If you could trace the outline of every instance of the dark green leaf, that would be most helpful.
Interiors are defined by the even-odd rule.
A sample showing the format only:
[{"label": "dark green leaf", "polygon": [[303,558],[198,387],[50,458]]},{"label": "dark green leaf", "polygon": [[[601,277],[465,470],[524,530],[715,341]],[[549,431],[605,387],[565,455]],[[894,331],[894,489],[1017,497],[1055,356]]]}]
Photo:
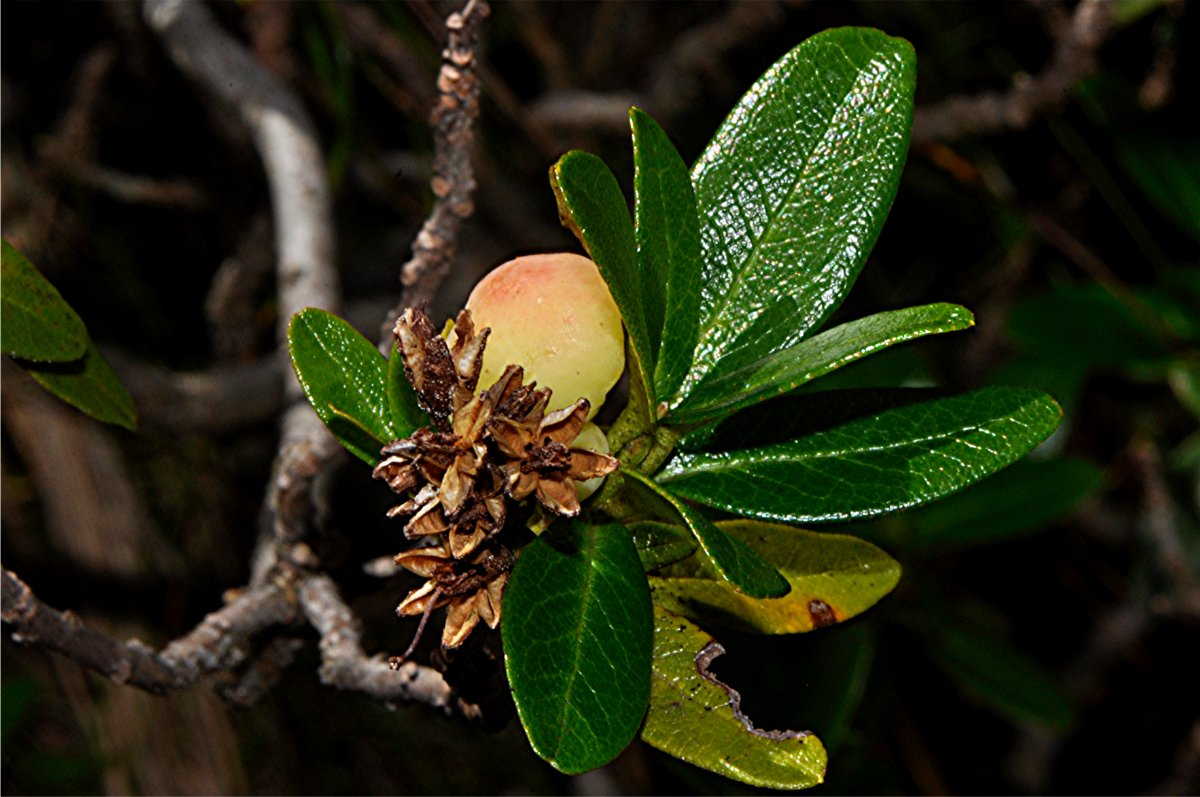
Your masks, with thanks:
[{"label": "dark green leaf", "polygon": [[628,530],[618,524],[595,526],[580,521],[560,522],[522,549],[504,596],[503,639],[507,673],[520,718],[534,750],[561,772],[579,773],[607,764],[632,741],[647,709],[653,624],[649,588]]},{"label": "dark green leaf", "polygon": [[387,391],[388,407],[392,431],[396,438],[409,437],[416,429],[429,425],[430,419],[418,406],[415,392],[405,374],[402,357],[397,347],[393,345],[387,371]]},{"label": "dark green leaf", "polygon": [[61,363],[34,363],[21,361],[22,366],[49,392],[97,420],[135,430],[137,423],[137,412],[132,397],[94,345],[90,343],[82,359]]},{"label": "dark green leaf", "polygon": [[[387,393],[388,363],[375,346],[343,320],[323,310],[308,307],[294,315],[288,330],[289,354],[298,379],[315,412],[346,448],[363,461],[373,465],[379,460],[379,451],[383,444],[399,437],[392,425]],[[358,425],[346,423],[333,412],[333,406]],[[371,433],[368,438],[360,429]]]},{"label": "dark green leaf", "polygon": [[1196,239],[1200,239],[1200,147],[1194,135],[1181,135],[1146,129],[1116,135],[1113,140],[1120,161],[1150,199],[1169,217]]},{"label": "dark green leaf", "polygon": [[1103,480],[1103,471],[1084,460],[1062,459],[1020,461],[991,478],[907,516],[913,529],[902,541],[909,550],[985,545],[1035,532],[1067,514],[1100,487]]},{"label": "dark green leaf", "polygon": [[1137,297],[1158,316],[1174,336],[1189,342],[1200,342],[1200,314],[1195,311],[1200,305],[1200,269],[1184,267],[1165,271],[1156,284],[1137,291]]},{"label": "dark green leaf", "polygon": [[654,570],[686,558],[692,555],[698,547],[695,537],[691,532],[680,526],[654,521],[638,521],[628,525],[645,570]]},{"label": "dark green leaf", "polygon": [[714,579],[687,559],[666,569],[660,577],[650,578],[656,605],[703,622],[717,622],[741,631],[771,634],[800,633],[847,619],[866,610],[894,588],[900,578],[901,566],[886,553],[868,542],[849,536],[811,532],[780,525],[753,521],[718,522],[717,527],[750,547],[777,567],[792,587],[788,595],[773,599],[755,599],[737,592],[726,582]]},{"label": "dark green leaf", "polygon": [[[582,243],[608,285],[621,314],[629,337],[631,353],[630,362],[631,375],[640,381],[648,398],[647,407],[654,408],[653,372],[654,362],[646,303],[661,301],[662,286],[652,287],[655,279],[638,273],[635,237],[625,198],[616,179],[606,164],[594,155],[576,150],[567,153],[551,168],[550,175],[562,222]],[[661,318],[661,309],[653,311]]]},{"label": "dark green leaf", "polygon": [[840,520],[873,516],[935,500],[975,482],[1021,458],[1054,431],[1061,419],[1061,409],[1047,394],[1027,389],[989,388],[894,409],[860,419],[796,440],[755,449],[717,453],[681,453],[669,462],[657,478],[681,496],[706,505],[762,519],[801,522]]},{"label": "dark green leaf", "polygon": [[702,258],[700,328],[690,373],[676,395],[659,397],[675,407],[728,356],[735,355],[747,362],[796,343],[822,324],[846,295],[874,244],[896,192],[908,145],[915,77],[915,57],[909,43],[869,29],[843,28],[822,32],[800,44],[767,71],[741,99],[692,170],[699,214]]},{"label": "dark green leaf", "polygon": [[1070,727],[1075,721],[1074,711],[1051,671],[1008,643],[965,628],[942,626],[933,634],[929,650],[933,659],[958,685],[1002,714],[1018,722],[1033,722],[1059,731]]},{"label": "dark green leaf", "polygon": [[690,433],[681,443],[683,450],[730,451],[761,447],[826,431],[856,420],[869,418],[882,412],[953,394],[937,388],[875,388],[825,391],[809,393],[805,391],[769,400]]},{"label": "dark green leaf", "polygon": [[[745,349],[724,358],[720,368],[702,381],[670,415],[672,420],[685,423],[727,414],[792,390],[827,373],[889,347],[921,336],[965,329],[975,324],[970,310],[957,305],[940,303],[881,313],[841,325],[778,351]],[[757,358],[750,362],[740,362],[747,357]]]},{"label": "dark green leaf", "polygon": [[871,622],[860,622],[836,626],[820,634],[805,638],[799,657],[793,660],[795,671],[808,673],[805,679],[805,688],[794,701],[803,705],[808,724],[833,751],[849,734],[853,719],[866,691],[876,650],[876,632]]},{"label": "dark green leaf", "polygon": [[700,293],[700,247],[696,203],[687,166],[663,130],[647,113],[635,108],[630,113],[633,136],[635,175],[634,184],[638,270],[641,276],[651,348],[656,359],[655,395],[670,396],[677,390],[689,370],[698,332]]},{"label": "dark green leaf", "polygon": [[787,594],[790,588],[787,581],[773,566],[750,547],[722,531],[693,507],[636,471],[626,470],[621,472],[629,487],[640,492],[639,498],[661,520],[678,521],[691,531],[707,559],[715,570],[715,576],[725,580],[740,593],[757,598],[776,598]]},{"label": "dark green leaf", "polygon": [[654,747],[697,766],[752,785],[776,789],[805,789],[823,782],[826,765],[826,751],[818,738],[807,731],[759,731],[740,710],[740,695],[709,672],[710,662],[725,651],[712,637],[686,619],[655,606],[654,655],[650,705],[641,737]]},{"label": "dark green leaf", "polygon": [[1148,324],[1153,320],[1120,300],[1098,283],[1090,282],[1076,285],[1063,285],[1025,301],[1014,310],[1009,319],[1010,330],[1018,341],[1041,356],[1063,364],[1106,366],[1124,366],[1165,360],[1170,353]]},{"label": "dark green leaf", "polygon": [[24,255],[4,240],[0,257],[0,346],[5,354],[32,361],[61,362],[81,359],[88,348],[88,336],[84,323],[53,286],[37,270]]}]

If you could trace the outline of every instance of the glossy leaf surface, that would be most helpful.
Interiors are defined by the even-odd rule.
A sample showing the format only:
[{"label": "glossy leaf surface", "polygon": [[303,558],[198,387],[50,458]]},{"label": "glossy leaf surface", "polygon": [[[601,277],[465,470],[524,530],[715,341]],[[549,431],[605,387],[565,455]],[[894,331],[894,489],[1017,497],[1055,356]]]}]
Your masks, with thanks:
[{"label": "glossy leaf surface", "polygon": [[[966,329],[975,323],[970,310],[954,304],[940,303],[880,313],[841,325],[778,351],[762,353],[748,348],[724,358],[720,368],[697,386],[671,415],[674,420],[683,423],[724,415],[793,390],[803,384],[888,347],[922,336]],[[743,364],[742,359],[757,358]]]},{"label": "glossy leaf surface", "polygon": [[[288,348],[296,375],[314,411],[348,450],[363,461],[373,465],[378,461],[380,448],[385,443],[398,437],[393,429],[386,390],[388,362],[372,344],[345,321],[326,311],[307,307],[293,317],[288,330]],[[354,419],[356,424],[348,423],[339,413]]]},{"label": "glossy leaf surface", "polygon": [[629,112],[633,136],[636,238],[638,271],[641,278],[650,341],[656,364],[654,377],[655,391],[658,396],[671,395],[681,384],[689,368],[698,330],[700,294],[700,247],[696,203],[688,168],[662,128],[645,112],[635,108]]},{"label": "glossy leaf surface", "polygon": [[654,656],[650,706],[641,737],[654,747],[697,766],[752,785],[776,789],[804,789],[823,782],[827,759],[824,747],[816,736],[804,731],[769,731],[757,729],[740,710],[740,695],[710,674],[708,665],[725,650],[706,633],[685,618],[655,606]]},{"label": "glossy leaf surface", "polygon": [[562,222],[582,243],[606,282],[623,319],[632,351],[631,374],[640,381],[649,399],[647,406],[654,407],[653,373],[654,361],[648,317],[662,318],[661,305],[647,309],[647,304],[661,303],[662,285],[653,288],[658,276],[639,274],[634,230],[624,195],[615,177],[605,163],[594,155],[576,150],[567,153],[551,168],[550,177]]},{"label": "glossy leaf surface", "polygon": [[632,470],[628,470],[623,473],[632,489],[642,491],[641,499],[653,507],[661,519],[670,518],[676,520],[693,534],[707,562],[712,565],[714,577],[721,579],[733,589],[746,595],[760,598],[779,597],[787,594],[789,587],[787,580],[772,565],[752,548],[724,532],[695,509],[648,478]]},{"label": "glossy leaf surface", "polygon": [[3,240],[0,261],[0,348],[6,354],[27,360],[45,362],[62,362],[81,359],[88,349],[89,341],[84,323],[57,291],[20,251]]},{"label": "glossy leaf surface", "polygon": [[801,43],[767,71],[741,99],[694,166],[692,174],[700,220],[702,274],[699,331],[691,369],[679,392],[667,398],[673,408],[730,355],[746,363],[796,343],[820,325],[846,295],[874,244],[895,195],[908,146],[915,81],[915,56],[909,43],[869,29],[843,28],[822,32]]},{"label": "glossy leaf surface", "polygon": [[51,393],[94,419],[133,430],[137,424],[137,411],[131,396],[92,342],[82,358],[65,363],[41,363],[21,362],[34,379]]},{"label": "glossy leaf surface", "polygon": [[1021,458],[1052,433],[1061,420],[1061,410],[1051,397],[1035,389],[990,388],[900,407],[855,420],[795,440],[759,448],[713,453],[679,453],[657,477],[681,496],[709,506],[767,520],[810,522],[868,517],[929,502],[967,486]]},{"label": "glossy leaf surface", "polygon": [[634,738],[647,708],[653,626],[649,588],[628,530],[616,523],[596,527],[582,521],[559,522],[523,549],[505,591],[503,633],[506,667],[518,713],[534,751],[562,772],[579,773],[604,765],[618,755]]},{"label": "glossy leaf surface", "polygon": [[684,527],[656,521],[640,521],[628,525],[643,566],[647,571],[660,568],[691,556],[698,549],[698,544],[693,534]]},{"label": "glossy leaf surface", "polygon": [[718,528],[752,548],[777,567],[791,586],[791,592],[778,599],[754,599],[684,561],[672,566],[650,581],[656,604],[703,623],[714,622],[742,631],[771,634],[799,633],[840,622],[866,610],[894,588],[900,578],[901,566],[881,549],[856,537],[811,532],[771,523],[738,520],[718,522]]}]

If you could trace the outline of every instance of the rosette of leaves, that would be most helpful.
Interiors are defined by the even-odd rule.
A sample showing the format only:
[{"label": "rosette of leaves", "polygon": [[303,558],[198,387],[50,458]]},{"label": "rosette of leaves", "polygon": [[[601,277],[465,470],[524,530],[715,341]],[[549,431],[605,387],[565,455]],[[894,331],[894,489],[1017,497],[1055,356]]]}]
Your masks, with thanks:
[{"label": "rosette of leaves", "polygon": [[[658,124],[638,108],[631,110],[635,171],[633,215],[611,170],[589,153],[569,151],[549,173],[563,223],[575,233],[609,285],[626,327],[630,393],[628,404],[606,434],[620,467],[575,518],[558,520],[519,551],[504,593],[503,638],[507,671],[519,715],[534,751],[565,773],[582,772],[608,763],[636,738],[693,764],[757,786],[797,790],[822,782],[827,758],[819,738],[806,730],[760,730],[741,712],[738,694],[710,673],[709,663],[724,650],[710,632],[802,633],[845,620],[872,606],[898,583],[900,566],[882,550],[858,538],[795,527],[879,516],[951,494],[1022,458],[1057,428],[1062,411],[1039,391],[993,387],[960,394],[918,389],[794,393],[800,386],[875,352],[918,337],[969,328],[974,319],[966,308],[943,303],[886,311],[823,330],[863,267],[895,196],[908,146],[916,59],[909,43],[870,29],[844,28],[820,33],[797,46],[767,71],[741,99],[690,171]],[[381,446],[424,425],[394,353],[389,363],[342,321],[318,311],[304,311],[291,325],[292,358],[316,410],[352,452],[374,466]]]}]

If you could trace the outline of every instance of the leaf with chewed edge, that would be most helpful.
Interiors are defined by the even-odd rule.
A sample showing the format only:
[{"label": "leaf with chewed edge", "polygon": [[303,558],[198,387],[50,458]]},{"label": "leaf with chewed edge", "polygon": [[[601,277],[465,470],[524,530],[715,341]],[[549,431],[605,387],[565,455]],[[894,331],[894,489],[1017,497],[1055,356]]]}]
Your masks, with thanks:
[{"label": "leaf with chewed edge", "polygon": [[697,766],[754,786],[777,789],[805,789],[823,782],[827,759],[825,748],[816,736],[806,731],[766,731],[756,728],[740,709],[740,694],[718,680],[708,669],[712,661],[726,651],[712,637],[686,619],[656,606],[650,704],[641,738],[654,747]]}]

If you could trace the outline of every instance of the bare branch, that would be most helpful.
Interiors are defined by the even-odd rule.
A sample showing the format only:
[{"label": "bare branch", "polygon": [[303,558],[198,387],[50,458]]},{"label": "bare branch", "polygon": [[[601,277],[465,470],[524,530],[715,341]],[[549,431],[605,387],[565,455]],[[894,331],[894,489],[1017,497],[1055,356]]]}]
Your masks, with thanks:
[{"label": "bare branch", "polygon": [[[249,51],[221,29],[203,4],[174,0],[147,0],[144,13],[149,24],[162,38],[173,60],[187,75],[236,108],[251,130],[270,185],[275,231],[279,304],[278,335],[282,344],[291,315],[308,305],[336,311],[340,303],[333,263],[332,216],[323,160],[313,125],[301,103]],[[285,396],[298,404],[284,416],[282,438],[267,501],[270,520],[265,525],[274,531],[274,542],[263,536],[253,565],[254,584],[263,583],[279,557],[285,556],[313,523],[317,507],[310,491],[318,473],[338,454],[338,445],[305,403],[297,380],[285,381]]]},{"label": "bare branch", "polygon": [[1027,127],[1040,111],[1063,101],[1071,88],[1095,70],[1095,53],[1110,32],[1113,3],[1103,0],[1080,0],[1066,26],[1059,34],[1051,63],[1038,76],[1019,75],[1006,93],[986,92],[968,97],[953,97],[934,106],[915,109],[911,140],[914,145],[937,141],[950,141],[966,135]]},{"label": "bare branch", "polygon": [[144,13],[149,26],[162,38],[173,61],[188,76],[236,108],[251,131],[265,169],[271,194],[274,219],[280,304],[279,333],[282,341],[290,315],[308,305],[336,311],[339,300],[333,264],[332,212],[323,163],[315,129],[301,103],[248,50],[219,27],[204,4],[177,0],[147,0]]},{"label": "bare branch", "polygon": [[385,320],[381,328],[381,341],[389,346],[395,319],[405,307],[419,305],[432,299],[449,270],[456,250],[458,232],[462,221],[473,213],[474,173],[470,160],[473,123],[479,112],[480,82],[475,54],[481,21],[490,12],[486,0],[469,0],[462,10],[447,17],[448,41],[437,83],[440,96],[430,118],[435,137],[431,186],[436,200],[413,245],[413,255],[402,268],[401,279],[404,289],[401,303]]},{"label": "bare branch", "polygon": [[71,612],[60,612],[45,604],[11,571],[4,569],[2,574],[3,622],[11,626],[13,640],[51,649],[104,674],[117,683],[135,686],[156,694],[166,694],[190,687],[203,675],[237,666],[245,657],[245,645],[251,637],[266,628],[291,621],[296,615],[284,589],[273,584],[246,591],[224,608],[211,614],[187,636],[172,643],[160,654],[137,640],[121,642],[86,624]]},{"label": "bare branch", "polygon": [[635,94],[624,92],[601,93],[577,90],[565,90],[545,94],[530,106],[529,113],[539,124],[558,130],[584,130],[593,131],[600,129],[615,135],[629,135],[629,107],[643,104],[642,100]]},{"label": "bare branch", "polygon": [[381,656],[367,657],[361,646],[359,629],[356,619],[339,594],[336,585],[327,576],[317,575],[305,579],[299,587],[298,596],[305,616],[321,635],[320,649],[322,656],[321,678],[323,682],[336,688],[361,692],[382,701],[415,701],[471,718],[479,716],[479,707],[457,700],[450,686],[436,670],[408,661],[394,671]]},{"label": "bare branch", "polygon": [[198,432],[219,435],[264,423],[273,418],[282,406],[284,377],[278,357],[265,357],[251,363],[216,367],[196,372],[178,372],[141,362],[128,355],[106,349],[104,354],[122,381],[129,389],[139,409],[141,422],[179,432]]}]

